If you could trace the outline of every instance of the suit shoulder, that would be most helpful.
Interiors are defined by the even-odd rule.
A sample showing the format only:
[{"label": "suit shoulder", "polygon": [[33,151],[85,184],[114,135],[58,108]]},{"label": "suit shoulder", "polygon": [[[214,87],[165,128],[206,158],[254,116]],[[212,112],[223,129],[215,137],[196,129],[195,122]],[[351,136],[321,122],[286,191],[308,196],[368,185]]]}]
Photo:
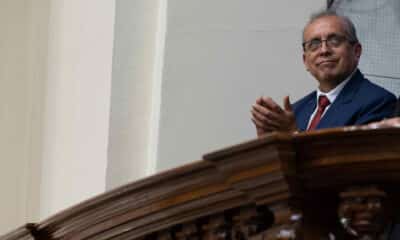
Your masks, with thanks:
[{"label": "suit shoulder", "polygon": [[362,82],[360,90],[362,94],[361,95],[362,97],[372,99],[380,98],[384,98],[389,99],[394,101],[397,99],[395,95],[389,91],[378,85],[374,83],[367,79],[365,79]]},{"label": "suit shoulder", "polygon": [[292,106],[295,110],[307,103],[308,103],[314,99],[316,98],[316,91],[314,91],[312,92],[300,99],[294,103],[293,104]]}]

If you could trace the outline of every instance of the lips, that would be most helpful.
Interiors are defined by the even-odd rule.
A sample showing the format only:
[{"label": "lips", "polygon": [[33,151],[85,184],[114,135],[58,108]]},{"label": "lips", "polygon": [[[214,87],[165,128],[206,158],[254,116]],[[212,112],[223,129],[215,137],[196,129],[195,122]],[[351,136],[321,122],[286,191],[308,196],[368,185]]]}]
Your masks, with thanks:
[{"label": "lips", "polygon": [[337,62],[339,62],[335,59],[324,59],[322,60],[318,62],[317,63],[318,68],[320,66],[329,66],[336,65]]},{"label": "lips", "polygon": [[337,61],[332,59],[328,60],[324,60],[317,63],[317,66],[323,65],[327,65],[336,64]]}]

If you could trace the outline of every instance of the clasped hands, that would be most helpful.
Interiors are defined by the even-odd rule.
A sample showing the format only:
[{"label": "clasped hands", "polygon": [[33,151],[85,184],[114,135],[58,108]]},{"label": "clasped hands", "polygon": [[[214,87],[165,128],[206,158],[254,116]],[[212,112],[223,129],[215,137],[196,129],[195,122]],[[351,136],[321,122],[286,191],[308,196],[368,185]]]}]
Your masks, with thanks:
[{"label": "clasped hands", "polygon": [[294,113],[288,96],[285,96],[283,103],[283,108],[276,103],[272,98],[268,97],[261,97],[257,99],[255,104],[252,105],[251,113],[252,117],[251,116],[252,121],[255,125],[258,136],[274,131],[297,131],[298,129]]}]

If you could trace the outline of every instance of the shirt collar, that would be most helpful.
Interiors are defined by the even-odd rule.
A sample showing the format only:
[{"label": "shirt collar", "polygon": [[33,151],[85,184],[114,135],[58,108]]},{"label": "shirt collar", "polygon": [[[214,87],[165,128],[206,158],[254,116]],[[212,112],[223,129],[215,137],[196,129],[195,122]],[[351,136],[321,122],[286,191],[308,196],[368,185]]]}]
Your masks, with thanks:
[{"label": "shirt collar", "polygon": [[357,70],[357,67],[348,77],[333,89],[326,93],[327,92],[323,92],[319,89],[317,89],[317,103],[318,101],[319,96],[324,95],[329,99],[330,103],[333,103],[344,87],[349,81],[353,76]]}]

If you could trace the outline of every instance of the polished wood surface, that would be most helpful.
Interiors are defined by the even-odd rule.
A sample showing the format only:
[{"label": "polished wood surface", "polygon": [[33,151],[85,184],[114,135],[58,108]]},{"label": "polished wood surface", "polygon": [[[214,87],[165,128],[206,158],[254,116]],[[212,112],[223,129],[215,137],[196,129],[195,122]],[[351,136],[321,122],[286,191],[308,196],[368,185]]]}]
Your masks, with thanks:
[{"label": "polished wood surface", "polygon": [[1,239],[14,240],[34,240],[36,239],[33,234],[34,234],[35,229],[35,225],[33,224],[28,224],[26,225],[21,227],[1,237]]},{"label": "polished wood surface", "polygon": [[[273,133],[260,138],[204,155],[202,160],[126,185],[91,199],[59,213],[41,222],[25,226],[1,237],[0,240],[23,239],[69,239],[73,240],[138,239],[328,239],[333,236],[345,239],[362,239],[357,235],[352,235],[349,226],[376,239],[381,233],[381,228],[377,227],[375,231],[370,230],[375,220],[374,216],[385,216],[382,224],[389,222],[393,216],[388,209],[394,212],[394,200],[400,198],[395,186],[400,182],[400,129],[386,129],[366,130],[359,128],[340,128],[292,134],[284,133]],[[365,198],[375,200],[373,193],[382,193],[387,203],[384,214],[380,212],[370,218],[370,226],[367,231],[357,225],[358,216],[363,216],[364,210],[356,205],[345,205],[352,201],[356,203],[363,197],[365,192],[372,193]]]}]

